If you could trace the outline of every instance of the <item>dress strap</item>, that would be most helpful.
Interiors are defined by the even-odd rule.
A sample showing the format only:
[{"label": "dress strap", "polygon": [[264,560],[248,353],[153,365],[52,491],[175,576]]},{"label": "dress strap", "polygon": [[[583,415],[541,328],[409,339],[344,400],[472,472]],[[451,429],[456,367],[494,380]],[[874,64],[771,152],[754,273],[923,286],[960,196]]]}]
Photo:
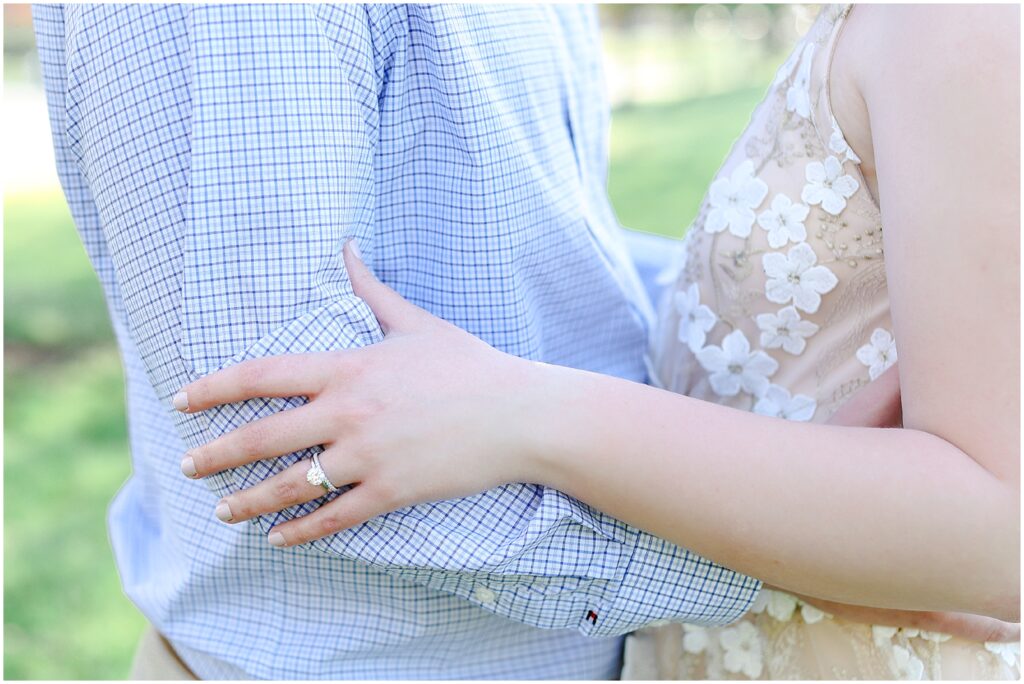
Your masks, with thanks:
[{"label": "dress strap", "polygon": [[836,50],[842,30],[853,7],[852,3],[834,5],[835,18],[831,30],[831,34],[828,40],[827,55],[826,61],[823,67],[823,92],[826,112],[830,119],[835,120],[831,102],[831,80],[832,66]]},{"label": "dress strap", "polygon": [[831,5],[823,10],[825,23],[818,37],[821,53],[824,57],[821,63],[815,65],[817,80],[816,90],[814,94],[811,119],[820,141],[827,150],[845,164],[849,170],[860,184],[865,185],[866,181],[860,169],[861,159],[849,145],[834,112],[832,104],[832,69],[836,50],[848,17],[853,8],[852,4]]}]

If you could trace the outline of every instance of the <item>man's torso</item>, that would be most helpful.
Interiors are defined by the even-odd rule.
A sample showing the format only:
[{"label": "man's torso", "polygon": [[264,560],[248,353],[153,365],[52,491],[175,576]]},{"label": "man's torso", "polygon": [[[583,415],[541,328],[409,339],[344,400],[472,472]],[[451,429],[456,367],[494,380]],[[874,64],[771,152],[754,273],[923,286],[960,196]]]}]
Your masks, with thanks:
[{"label": "man's torso", "polygon": [[[117,247],[118,222],[173,222],[189,274],[180,311],[194,333],[182,342],[182,352],[200,373],[254,340],[233,335],[238,317],[257,318],[265,332],[317,304],[321,293],[283,289],[294,269],[322,269],[301,259],[303,240],[317,240],[316,225],[351,222],[377,274],[406,297],[512,354],[642,380],[648,314],[604,194],[607,123],[593,15],[580,7],[266,6],[242,7],[67,7],[68,133],[109,236],[82,235],[108,295],[125,362],[134,474],[111,507],[111,534],[125,590],[203,678],[577,678],[615,676],[619,640],[587,640],[573,632],[544,632],[497,617],[461,600],[313,550],[272,550],[255,528],[223,526],[211,515],[216,499],[203,484],[183,480],[176,468],[184,448],[140,361],[113,275],[112,260],[136,260],[138,278],[146,275],[145,254]],[[153,177],[163,178],[161,196],[153,197]],[[352,139],[358,154],[332,142]]]}]

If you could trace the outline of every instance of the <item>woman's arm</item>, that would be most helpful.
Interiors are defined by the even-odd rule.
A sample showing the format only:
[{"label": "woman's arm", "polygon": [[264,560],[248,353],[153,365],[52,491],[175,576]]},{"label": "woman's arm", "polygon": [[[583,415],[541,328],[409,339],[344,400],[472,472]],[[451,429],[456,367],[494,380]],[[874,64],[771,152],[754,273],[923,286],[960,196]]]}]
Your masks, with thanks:
[{"label": "woman's arm", "polygon": [[[621,519],[776,586],[825,600],[897,608],[974,612],[1016,621],[1019,614],[1019,123],[1016,15],[1015,8],[876,8],[884,16],[868,57],[878,68],[861,82],[875,144],[894,324],[899,342],[905,430],[792,423],[718,406],[609,377],[514,359],[399,300],[345,250],[356,291],[370,303],[389,337],[371,348],[321,357],[320,381],[304,388],[270,359],[220,372],[186,388],[194,409],[251,396],[306,394],[315,408],[289,428],[328,446],[325,466],[335,483],[358,483],[354,489],[309,515],[274,528],[290,546],[415,502],[468,495],[505,482],[528,481],[553,486]],[[192,453],[199,475],[276,453],[260,453],[242,429]],[[272,481],[228,498],[234,521],[282,508],[281,485]]]},{"label": "woman's arm", "polygon": [[543,447],[536,450],[543,481],[620,517],[775,585],[832,600],[872,605],[970,611],[1017,619],[1019,578],[1019,270],[1019,14],[1015,7],[863,7],[854,10],[865,68],[858,78],[869,116],[885,232],[886,261],[894,325],[899,342],[905,430],[873,430],[787,423],[596,376],[562,382],[565,371],[553,368],[547,389],[552,404],[566,407],[545,423]]},{"label": "woman's arm", "polygon": [[[534,452],[535,478],[640,527],[775,586],[833,601],[897,608],[976,612],[1016,621],[1019,560],[1017,483],[1002,481],[962,451],[935,435],[911,429],[883,430],[793,423],[743,412],[603,376],[576,374],[572,381],[562,380],[566,370],[552,367],[545,406],[563,406],[563,410],[536,412],[544,427]],[[1005,454],[1016,458],[1016,451],[1008,444]]]}]

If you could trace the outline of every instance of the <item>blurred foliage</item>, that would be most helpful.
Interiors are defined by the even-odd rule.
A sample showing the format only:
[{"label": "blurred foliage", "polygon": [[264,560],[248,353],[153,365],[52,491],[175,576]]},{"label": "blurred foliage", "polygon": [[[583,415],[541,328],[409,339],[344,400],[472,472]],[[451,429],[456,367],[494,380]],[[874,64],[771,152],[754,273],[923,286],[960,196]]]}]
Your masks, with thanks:
[{"label": "blurred foliage", "polygon": [[34,38],[31,22],[31,4],[3,4],[3,22],[4,82],[8,83],[29,80],[37,81],[39,73],[38,61],[30,58],[35,48]]},{"label": "blurred foliage", "polygon": [[605,60],[609,94],[613,106],[669,102],[727,92],[747,86],[766,85],[797,37],[805,32],[816,13],[815,5],[728,5],[706,4],[702,5],[600,5]]},{"label": "blurred foliage", "polygon": [[8,227],[4,235],[5,302],[4,321],[5,344],[34,355],[54,355],[58,357],[80,353],[82,348],[112,343],[112,335],[101,289],[92,270],[82,268],[85,253],[71,222],[69,211],[60,192],[55,190],[19,195],[4,204],[4,224]]},{"label": "blurred foliage", "polygon": [[[5,625],[4,676],[13,679],[124,679],[144,620],[122,593],[106,533],[106,505],[130,472],[121,367],[102,294],[58,189],[4,197],[4,353]],[[731,144],[746,123],[791,40],[785,29],[800,13],[785,7],[769,7],[761,13],[732,6],[604,6],[600,8],[611,80],[625,84],[616,97],[611,146],[610,195],[621,223],[627,227],[679,237],[697,212],[698,203]],[[5,82],[33,83],[39,80],[25,10],[5,6]],[[757,35],[766,12],[772,21],[767,34],[756,40],[739,34]]]},{"label": "blurred foliage", "polygon": [[4,363],[4,676],[9,679],[123,679],[144,620],[121,592],[106,533],[105,512],[112,495],[129,474],[121,365],[102,295],[59,190],[4,198],[5,342]]}]

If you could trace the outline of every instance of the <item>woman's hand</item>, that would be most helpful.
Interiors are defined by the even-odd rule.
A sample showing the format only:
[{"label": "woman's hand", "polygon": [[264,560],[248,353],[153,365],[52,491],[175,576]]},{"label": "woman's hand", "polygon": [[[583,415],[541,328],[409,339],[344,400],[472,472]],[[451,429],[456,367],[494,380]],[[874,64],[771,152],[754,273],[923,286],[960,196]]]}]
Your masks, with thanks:
[{"label": "woman's hand", "polygon": [[[537,402],[532,396],[544,367],[497,351],[477,338],[411,304],[375,278],[348,243],[343,253],[354,290],[372,308],[386,336],[382,342],[363,349],[271,357],[243,362],[188,384],[175,398],[175,406],[190,413],[257,397],[307,396],[307,404],[246,425],[186,454],[181,466],[184,474],[195,479],[257,460],[279,456],[322,444],[321,466],[334,486],[356,485],[310,514],[276,526],[267,539],[276,546],[292,546],[317,539],[410,504],[472,495],[508,482],[531,481],[525,457],[532,450],[528,442]],[[214,511],[220,520],[235,523],[322,497],[325,489],[306,480],[311,461],[305,460],[258,484],[224,498]]]},{"label": "woman's hand", "polygon": [[[376,279],[348,243],[343,253],[354,290],[372,308],[386,336],[381,343],[355,350],[277,356],[243,362],[188,384],[175,399],[175,406],[190,413],[258,397],[307,396],[308,404],[246,425],[186,454],[181,467],[186,477],[199,478],[248,463],[322,445],[321,464],[332,485],[356,485],[315,512],[274,527],[267,539],[276,546],[292,546],[323,537],[408,505],[472,495],[509,482],[543,482],[551,467],[550,448],[538,435],[557,433],[557,426],[545,428],[553,411],[543,407],[558,404],[558,388],[565,386],[567,370],[528,361],[499,352],[477,338],[412,304]],[[306,480],[311,461],[305,460],[252,487],[227,496],[217,504],[215,515],[224,522],[236,523],[322,497],[326,490]],[[832,422],[849,425],[891,426],[899,422],[899,383],[895,367],[859,393],[833,416]]]}]

